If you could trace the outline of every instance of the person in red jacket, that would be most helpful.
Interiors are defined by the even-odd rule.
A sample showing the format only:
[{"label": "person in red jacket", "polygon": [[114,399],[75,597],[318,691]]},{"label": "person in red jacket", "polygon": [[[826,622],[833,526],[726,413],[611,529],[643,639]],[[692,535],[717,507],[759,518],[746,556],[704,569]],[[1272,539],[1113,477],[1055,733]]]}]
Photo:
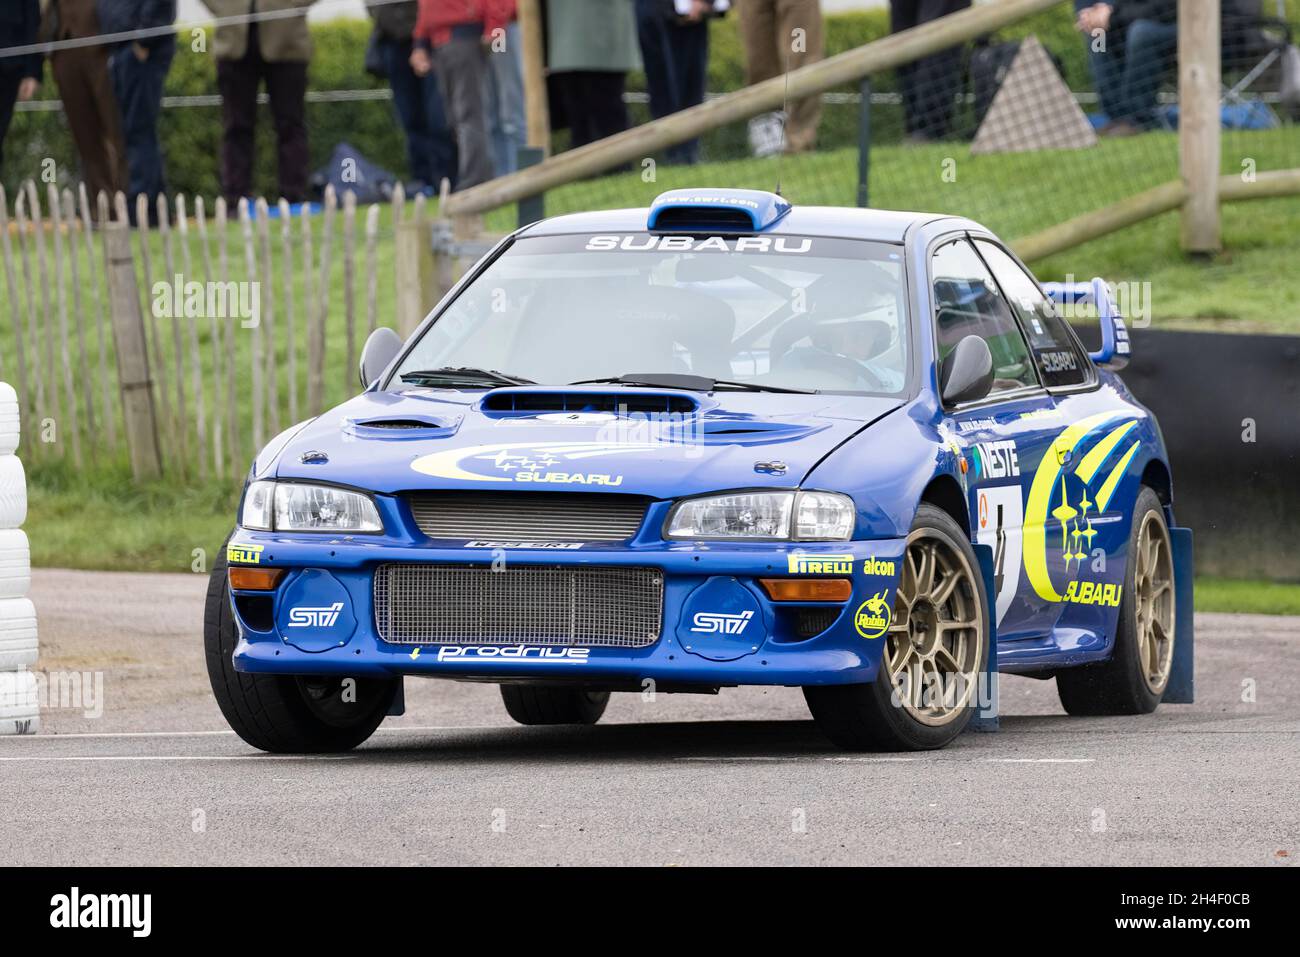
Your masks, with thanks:
[{"label": "person in red jacket", "polygon": [[464,189],[486,181],[494,175],[484,94],[489,55],[505,55],[505,28],[515,15],[515,0],[419,0],[419,14],[413,34],[414,45],[410,61],[413,72],[422,77],[435,70],[449,122],[456,138],[459,158],[458,189]]}]

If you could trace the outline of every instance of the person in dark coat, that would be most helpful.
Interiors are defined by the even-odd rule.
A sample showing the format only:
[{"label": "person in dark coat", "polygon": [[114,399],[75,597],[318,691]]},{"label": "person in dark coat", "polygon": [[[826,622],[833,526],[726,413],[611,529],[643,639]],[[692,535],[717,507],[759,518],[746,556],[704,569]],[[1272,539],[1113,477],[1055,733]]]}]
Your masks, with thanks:
[{"label": "person in dark coat", "polygon": [[418,1],[373,4],[373,0],[368,0],[369,13],[374,22],[379,54],[393,94],[394,105],[405,134],[409,172],[417,187],[426,186],[436,191],[445,177],[453,188],[456,184],[457,158],[455,142],[447,122],[445,110],[435,72],[419,77],[411,67],[412,37],[418,14]]},{"label": "person in dark coat", "polygon": [[113,88],[121,115],[129,178],[128,197],[134,210],[134,198],[142,193],[152,201],[165,191],[164,161],[158,135],[158,127],[164,83],[176,51],[176,36],[172,28],[177,14],[176,0],[97,0],[101,28],[105,34],[166,30],[156,35],[142,35],[137,39],[117,44],[110,55],[109,66]]},{"label": "person in dark coat", "polygon": [[[0,169],[3,169],[3,146],[12,118],[16,101],[30,100],[38,88],[42,71],[43,59],[38,53],[22,56],[0,57]],[[40,23],[39,0],[8,0],[0,5],[0,49],[34,45],[37,41]]]},{"label": "person in dark coat", "polygon": [[[637,33],[644,67],[652,117],[657,119],[702,103],[704,99],[709,51],[709,18],[714,15],[715,0],[636,0]],[[699,139],[694,139],[669,148],[667,152],[668,163],[687,165],[699,161]]]},{"label": "person in dark coat", "polygon": [[[951,134],[955,99],[962,89],[962,46],[955,46],[902,65],[897,70],[902,90],[906,129],[911,142],[925,142],[944,139]],[[901,32],[970,7],[972,0],[890,0],[891,33]]]}]

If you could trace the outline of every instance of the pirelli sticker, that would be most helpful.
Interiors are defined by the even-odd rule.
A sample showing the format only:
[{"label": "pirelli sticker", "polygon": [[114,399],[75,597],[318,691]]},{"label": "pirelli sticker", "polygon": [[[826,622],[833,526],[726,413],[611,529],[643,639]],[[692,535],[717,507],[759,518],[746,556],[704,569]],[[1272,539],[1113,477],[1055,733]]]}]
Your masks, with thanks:
[{"label": "pirelli sticker", "polygon": [[851,554],[789,554],[788,559],[788,570],[790,574],[809,575],[823,574],[830,575],[852,575],[855,557]]},{"label": "pirelli sticker", "polygon": [[246,544],[227,544],[227,564],[259,564],[264,547],[260,545]]}]

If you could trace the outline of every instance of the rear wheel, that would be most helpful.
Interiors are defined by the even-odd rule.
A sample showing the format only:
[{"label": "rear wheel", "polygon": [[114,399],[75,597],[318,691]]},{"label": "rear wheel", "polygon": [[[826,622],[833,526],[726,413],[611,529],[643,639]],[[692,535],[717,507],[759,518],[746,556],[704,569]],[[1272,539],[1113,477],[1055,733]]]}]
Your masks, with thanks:
[{"label": "rear wheel", "polygon": [[1065,710],[1072,715],[1110,715],[1150,713],[1158,706],[1171,673],[1175,638],[1175,604],[1172,547],[1162,505],[1154,491],[1143,486],[1137,499],[1129,542],[1128,559],[1113,651],[1110,660],[1059,672],[1057,678],[1058,695]]},{"label": "rear wheel", "polygon": [[834,743],[848,750],[923,750],[943,747],[959,734],[970,720],[988,653],[984,586],[974,552],[962,529],[945,511],[923,502],[907,540],[902,573],[896,593],[877,680],[870,684],[803,688],[813,718]]},{"label": "rear wheel", "polygon": [[224,546],[212,570],[206,600],[204,623],[205,658],[213,694],[230,727],[250,746],[273,753],[314,753],[347,751],[365,741],[385,718],[401,679],[350,678],[329,676],[288,676],[245,674],[234,670],[232,656],[239,637],[231,608]]},{"label": "rear wheel", "polygon": [[502,684],[500,688],[504,705],[511,718],[522,725],[595,724],[604,713],[610,697],[609,692],[596,692],[576,689],[514,684]]}]

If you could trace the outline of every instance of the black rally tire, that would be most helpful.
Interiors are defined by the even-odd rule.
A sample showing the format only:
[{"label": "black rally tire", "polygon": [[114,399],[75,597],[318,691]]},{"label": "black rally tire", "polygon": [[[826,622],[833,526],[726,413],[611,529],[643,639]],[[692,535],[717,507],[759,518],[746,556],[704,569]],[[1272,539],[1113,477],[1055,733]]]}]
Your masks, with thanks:
[{"label": "black rally tire", "polygon": [[501,684],[500,689],[503,702],[508,713],[513,720],[522,725],[595,724],[605,712],[610,696],[609,692],[591,692],[580,689],[560,688],[520,684]]},{"label": "black rally tire", "polygon": [[1142,486],[1135,504],[1127,554],[1128,558],[1117,622],[1115,644],[1111,658],[1106,661],[1060,671],[1056,677],[1058,696],[1067,713],[1078,716],[1136,715],[1154,712],[1164,691],[1154,693],[1143,678],[1139,659],[1139,640],[1135,601],[1135,556],[1137,538],[1143,520],[1148,513],[1156,513],[1168,536],[1163,508],[1156,493],[1148,487]]},{"label": "black rally tire", "polygon": [[325,708],[341,706],[341,695],[331,703],[328,691],[334,684],[336,696],[342,690],[340,681],[317,680],[288,676],[246,674],[235,671],[232,659],[238,636],[230,601],[224,544],[212,568],[207,591],[204,618],[205,658],[212,691],[222,713],[232,729],[249,745],[271,753],[330,753],[350,750],[366,740],[384,719],[397,688],[399,679],[355,679],[355,703],[346,705],[347,717],[327,716],[321,705],[309,703],[321,696]]},{"label": "black rally tire", "polygon": [[[852,751],[914,751],[939,749],[950,743],[969,723],[978,701],[978,694],[972,695],[971,704],[946,724],[935,726],[922,723],[893,701],[893,685],[885,672],[883,659],[877,681],[867,684],[808,686],[802,688],[810,711],[820,730],[838,747]],[[980,566],[969,540],[957,522],[945,511],[928,503],[921,503],[910,531],[925,529],[942,538],[964,556],[971,570],[981,629],[978,675],[987,669],[988,644],[987,625],[988,605]]]}]

